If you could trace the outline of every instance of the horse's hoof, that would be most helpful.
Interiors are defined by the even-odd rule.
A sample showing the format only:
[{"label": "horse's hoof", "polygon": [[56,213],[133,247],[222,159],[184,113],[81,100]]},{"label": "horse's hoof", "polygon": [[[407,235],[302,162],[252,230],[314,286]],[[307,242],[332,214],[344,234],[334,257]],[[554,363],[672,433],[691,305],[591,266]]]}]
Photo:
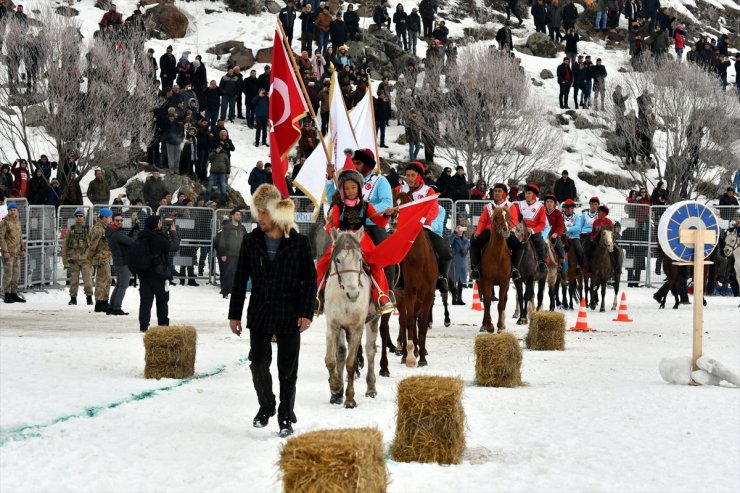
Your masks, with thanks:
[{"label": "horse's hoof", "polygon": [[383,377],[390,377],[390,372],[387,370],[380,370],[379,375]]},{"label": "horse's hoof", "polygon": [[356,407],[356,402],[353,400],[347,400],[344,405],[345,409],[352,409]]},{"label": "horse's hoof", "polygon": [[428,366],[428,362],[424,360],[420,360],[418,363],[418,367],[424,367]]},{"label": "horse's hoof", "polygon": [[516,324],[519,325],[525,325],[527,324],[527,320],[525,319],[521,319],[521,318],[517,320]]},{"label": "horse's hoof", "polygon": [[445,327],[449,327],[451,324],[451,320],[449,319],[445,319],[444,321],[444,325]]},{"label": "horse's hoof", "polygon": [[505,327],[501,327],[503,328],[499,328],[497,331],[498,333],[502,333],[505,332],[506,328],[505,330]]},{"label": "horse's hoof", "polygon": [[414,359],[408,358],[405,363],[407,368],[414,368],[416,365],[416,360]]},{"label": "horse's hoof", "polygon": [[337,405],[341,405],[343,401],[343,395],[332,395],[330,399],[330,403],[333,404]]},{"label": "horse's hoof", "polygon": [[374,398],[377,396],[377,392],[375,391],[367,391],[365,395],[365,396],[370,398]]},{"label": "horse's hoof", "polygon": [[605,312],[606,311],[604,307],[601,307],[599,311],[601,312]]}]

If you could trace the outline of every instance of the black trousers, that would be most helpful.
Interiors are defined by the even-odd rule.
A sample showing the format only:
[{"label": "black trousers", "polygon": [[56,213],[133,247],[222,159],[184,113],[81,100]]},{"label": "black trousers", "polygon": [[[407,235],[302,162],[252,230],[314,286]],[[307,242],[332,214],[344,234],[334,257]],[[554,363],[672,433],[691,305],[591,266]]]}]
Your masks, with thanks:
[{"label": "black trousers", "polygon": [[168,309],[169,294],[165,289],[165,283],[168,281],[147,277],[140,277],[139,282],[140,299],[139,318],[140,330],[147,330],[151,319],[151,311],[153,302],[156,297],[156,303],[158,326],[169,326]]},{"label": "black trousers", "polygon": [[[278,378],[280,385],[280,404],[278,410],[279,420],[289,420],[295,424],[294,406],[300,346],[300,332],[289,334],[276,334],[277,346],[277,360]],[[260,407],[266,410],[275,408],[275,396],[272,389],[272,377],[270,370],[272,359],[272,353],[271,342],[273,334],[259,332],[255,330],[250,330],[250,368],[255,389]]]},{"label": "black trousers", "polygon": [[561,264],[565,261],[565,252],[562,240],[560,237],[557,237],[553,240],[551,237],[551,242],[556,253]]},{"label": "black trousers", "polygon": [[437,260],[439,272],[439,276],[446,279],[452,258],[452,254],[450,246],[447,240],[428,229],[424,228],[423,230],[425,231],[432,244],[434,250],[437,256]]},{"label": "black trousers", "polygon": [[570,83],[565,82],[560,84],[559,104],[561,108],[568,106],[568,98],[570,90]]},{"label": "black trousers", "polygon": [[223,262],[222,267],[220,271],[221,275],[221,294],[229,295],[231,292],[233,287],[239,256],[229,256],[225,262]]}]

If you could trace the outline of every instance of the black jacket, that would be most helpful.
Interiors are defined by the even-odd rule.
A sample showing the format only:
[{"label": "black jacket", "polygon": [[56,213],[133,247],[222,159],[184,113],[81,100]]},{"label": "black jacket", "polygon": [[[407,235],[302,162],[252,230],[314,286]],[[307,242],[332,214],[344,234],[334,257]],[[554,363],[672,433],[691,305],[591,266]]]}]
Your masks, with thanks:
[{"label": "black jacket", "polygon": [[137,223],[132,229],[130,233],[125,232],[123,229],[111,227],[110,224],[106,229],[105,234],[111,251],[113,264],[115,266],[128,265],[127,249],[133,244],[139,231],[139,227]]},{"label": "black jacket", "polygon": [[359,16],[356,11],[346,11],[343,15],[343,19],[348,29],[348,30],[357,31],[359,30],[359,24],[360,20]]},{"label": "black jacket", "polygon": [[248,281],[251,277],[252,289],[247,313],[246,328],[269,334],[292,334],[298,332],[298,317],[312,319],[314,302],[317,290],[316,272],[308,239],[293,229],[288,238],[282,238],[274,259],[269,261],[264,233],[259,229],[255,229],[243,239],[230,302],[228,318],[232,320],[241,320]]},{"label": "black jacket", "polygon": [[169,78],[174,80],[177,75],[177,61],[174,56],[175,55],[164,53],[160,58],[159,65],[161,77]]},{"label": "black jacket", "polygon": [[507,44],[513,49],[513,41],[512,37],[511,30],[503,27],[497,31],[496,35],[496,39],[499,45],[499,49],[503,49],[504,45]]},{"label": "black jacket", "polygon": [[419,14],[413,12],[408,15],[407,22],[407,28],[409,31],[420,32],[421,30],[421,20]]},{"label": "black jacket", "polygon": [[204,96],[205,104],[203,109],[208,111],[212,113],[217,113],[220,107],[221,91],[219,87],[213,88],[208,87],[204,92]]},{"label": "black jacket", "polygon": [[172,270],[170,266],[169,254],[178,250],[180,242],[179,236],[176,232],[168,232],[168,236],[151,229],[144,229],[137,238],[148,242],[152,258],[152,266],[150,270],[139,274],[139,277],[146,278],[153,278],[163,280],[168,280],[172,279]]},{"label": "black jacket", "polygon": [[251,104],[252,99],[258,95],[259,87],[259,79],[256,77],[245,77],[242,81],[241,85],[243,94],[245,95],[245,100],[247,104]]},{"label": "black jacket", "polygon": [[572,178],[567,178],[567,180],[558,179],[555,184],[554,189],[554,194],[556,197],[559,204],[568,199],[571,199],[577,202],[577,196],[575,183]]}]

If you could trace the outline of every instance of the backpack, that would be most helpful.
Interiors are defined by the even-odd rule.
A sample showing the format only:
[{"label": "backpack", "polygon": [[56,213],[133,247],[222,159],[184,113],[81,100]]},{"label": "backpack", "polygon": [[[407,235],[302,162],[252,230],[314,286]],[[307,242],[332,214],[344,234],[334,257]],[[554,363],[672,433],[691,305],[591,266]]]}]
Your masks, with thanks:
[{"label": "backpack", "polygon": [[137,238],[129,248],[127,253],[128,261],[128,267],[132,274],[137,275],[147,272],[153,267],[153,259],[148,239],[141,238]]}]

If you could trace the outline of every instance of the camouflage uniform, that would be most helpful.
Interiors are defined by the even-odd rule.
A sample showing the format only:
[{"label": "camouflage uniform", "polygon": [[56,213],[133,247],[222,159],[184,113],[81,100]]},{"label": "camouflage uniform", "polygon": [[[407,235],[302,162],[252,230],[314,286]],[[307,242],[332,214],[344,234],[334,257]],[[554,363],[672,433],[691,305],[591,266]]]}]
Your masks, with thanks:
[{"label": "camouflage uniform", "polygon": [[22,236],[21,224],[19,218],[13,218],[8,214],[0,223],[0,252],[11,254],[8,259],[3,258],[4,267],[3,278],[3,288],[6,295],[10,293],[17,293],[17,290],[20,278],[21,256],[24,251]]},{"label": "camouflage uniform", "polygon": [[93,296],[92,269],[91,263],[86,258],[88,246],[88,239],[90,232],[90,228],[85,225],[80,225],[74,224],[69,228],[62,245],[61,255],[65,266],[69,266],[70,285],[69,296],[76,299],[79,287],[79,277],[81,272],[83,279],[85,296]]},{"label": "camouflage uniform", "polygon": [[103,222],[98,221],[91,230],[88,239],[88,247],[86,257],[96,269],[95,296],[96,302],[107,302],[112,281],[110,262],[112,256],[105,233],[106,227]]}]

